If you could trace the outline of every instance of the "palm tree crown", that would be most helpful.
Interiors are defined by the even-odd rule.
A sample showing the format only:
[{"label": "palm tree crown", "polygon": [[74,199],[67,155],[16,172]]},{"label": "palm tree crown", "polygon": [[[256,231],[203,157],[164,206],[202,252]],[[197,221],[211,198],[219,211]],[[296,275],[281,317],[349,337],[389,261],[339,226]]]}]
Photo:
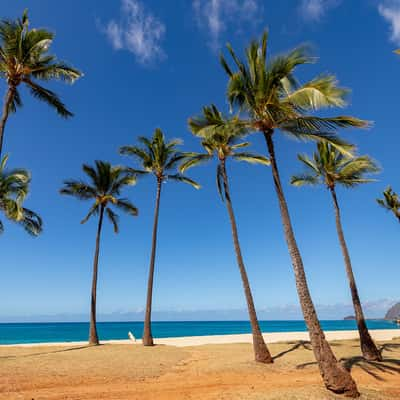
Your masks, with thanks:
[{"label": "palm tree crown", "polygon": [[389,186],[383,193],[383,199],[377,199],[378,204],[382,206],[384,208],[392,212],[400,222],[400,199],[397,193],[393,191],[391,187]]},{"label": "palm tree crown", "polygon": [[[179,168],[183,172],[191,167],[212,159],[215,155],[221,161],[225,160],[230,157],[235,160],[240,161],[244,161],[255,164],[269,165],[269,160],[263,156],[249,152],[237,151],[243,148],[248,147],[250,143],[243,140],[248,131],[247,127],[241,123],[238,117],[227,118],[219,111],[215,105],[203,108],[203,115],[189,119],[189,126],[193,134],[201,138],[201,144],[207,153],[189,153]],[[217,184],[219,192],[222,196],[221,171],[221,165],[217,166]]]},{"label": "palm tree crown", "polygon": [[17,107],[22,105],[21,98],[17,88],[22,82],[26,85],[33,96],[47,103],[57,111],[57,113],[64,117],[69,117],[73,115],[65,106],[55,93],[39,85],[35,80],[41,80],[45,81],[54,80],[62,80],[66,82],[72,83],[83,74],[76,69],[63,62],[58,61],[54,55],[48,53],[49,48],[54,38],[54,34],[44,29],[29,29],[29,22],[26,10],[21,18],[15,21],[9,20],[4,20],[0,22],[0,77],[5,78],[9,87],[12,91],[12,97],[9,106],[9,111],[15,111]]},{"label": "palm tree crown", "polygon": [[101,210],[105,211],[109,220],[113,225],[115,233],[118,233],[118,215],[113,211],[112,206],[132,216],[138,216],[138,210],[128,199],[120,197],[121,190],[126,186],[136,184],[136,177],[120,166],[112,166],[110,163],[102,161],[95,161],[95,167],[84,164],[82,168],[84,172],[89,178],[89,184],[81,180],[68,180],[64,182],[64,187],[60,190],[60,194],[73,196],[80,200],[90,200],[94,201],[87,215],[81,222],[82,224],[88,221],[91,216],[98,215]]},{"label": "palm tree crown", "polygon": [[335,136],[336,129],[348,127],[366,127],[369,123],[350,116],[322,117],[312,116],[309,112],[328,107],[342,107],[346,104],[345,97],[349,91],[338,86],[335,76],[331,75],[321,75],[303,84],[299,83],[294,76],[294,71],[298,66],[314,62],[315,58],[309,56],[307,46],[299,47],[285,54],[272,58],[267,64],[267,43],[268,35],[266,31],[260,42],[254,40],[246,50],[246,62],[242,62],[229,44],[228,49],[236,68],[236,72],[231,68],[225,58],[221,54],[221,63],[229,78],[227,93],[228,100],[232,107],[236,106],[247,113],[250,118],[249,125],[253,130],[271,133],[274,129],[278,129],[291,136],[299,139],[308,140],[329,141],[344,152],[348,145]]},{"label": "palm tree crown", "polygon": [[352,187],[373,181],[373,180],[365,177],[366,174],[379,172],[379,168],[373,160],[368,155],[354,157],[343,154],[331,145],[325,142],[321,142],[317,144],[317,151],[313,155],[312,160],[306,155],[298,155],[298,158],[307,169],[306,173],[292,177],[291,182],[295,186],[323,184],[329,188],[333,188],[338,184],[347,187]]},{"label": "palm tree crown", "polygon": [[[31,178],[29,172],[24,169],[17,169],[7,170],[6,167],[8,156],[6,156],[1,160],[0,167],[0,209],[9,220],[17,223],[23,227],[29,234],[36,236],[40,234],[42,230],[42,221],[39,215],[28,209],[23,207],[23,203],[29,191],[29,186]],[[0,220],[0,233],[3,232],[4,228],[3,224]]]},{"label": "palm tree crown", "polygon": [[180,181],[191,185],[198,189],[200,187],[196,182],[180,173],[176,173],[177,165],[186,157],[186,153],[179,151],[176,147],[181,144],[181,140],[177,139],[166,142],[165,137],[161,129],[157,128],[154,132],[153,137],[150,139],[142,136],[138,138],[139,142],[144,146],[122,146],[120,149],[120,154],[133,156],[132,157],[141,164],[142,169],[130,169],[130,171],[136,174],[153,174],[160,183],[168,180]]}]

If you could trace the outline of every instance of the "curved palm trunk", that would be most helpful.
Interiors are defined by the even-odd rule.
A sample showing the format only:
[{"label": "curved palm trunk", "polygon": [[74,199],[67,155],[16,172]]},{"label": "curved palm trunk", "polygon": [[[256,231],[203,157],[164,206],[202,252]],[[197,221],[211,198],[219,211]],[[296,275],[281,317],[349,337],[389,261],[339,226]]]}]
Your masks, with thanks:
[{"label": "curved palm trunk", "polygon": [[10,86],[9,86],[6,93],[4,100],[3,106],[2,115],[0,122],[0,157],[1,157],[3,145],[4,133],[6,124],[9,114],[10,107],[13,100],[14,94],[16,89],[14,87]]},{"label": "curved palm trunk", "polygon": [[143,332],[142,341],[144,346],[154,346],[153,339],[151,329],[151,322],[152,300],[154,274],[155,260],[157,239],[158,221],[160,200],[162,181],[161,179],[157,179],[157,189],[155,210],[154,219],[152,238],[152,246],[148,280],[147,295],[146,309],[145,313],[144,328]]},{"label": "curved palm trunk", "polygon": [[96,240],[95,254],[94,258],[93,271],[92,285],[91,300],[90,327],[89,336],[89,345],[98,345],[99,341],[97,332],[96,319],[96,310],[97,288],[98,266],[99,253],[101,232],[103,220],[104,210],[103,205],[100,210],[100,214],[99,219]]},{"label": "curved palm trunk", "polygon": [[382,361],[382,357],[371,337],[367,328],[355,280],[352,268],[351,261],[344,235],[342,227],[340,210],[335,190],[332,186],[330,189],[332,196],[335,212],[337,232],[345,263],[347,277],[348,277],[350,288],[356,319],[360,338],[360,342],[362,353],[364,358],[370,361]]},{"label": "curved palm trunk", "polygon": [[320,325],[308,286],[302,259],[297,245],[292,226],[288,208],[281,183],[277,165],[272,137],[273,130],[264,132],[264,136],[266,141],[270,157],[271,164],[274,183],[279,203],[284,232],[294,271],[296,286],[305,322],[309,331],[310,339],[315,357],[319,367],[322,378],[327,389],[339,394],[344,394],[349,397],[358,397],[359,393],[356,385],[350,374],[337,360],[328,342]]},{"label": "curved palm trunk", "polygon": [[221,171],[223,178],[225,196],[226,204],[230,220],[234,245],[238,266],[240,271],[241,277],[246,299],[250,322],[252,331],[254,352],[256,361],[266,363],[273,363],[273,360],[263,338],[259,325],[255,308],[252,294],[240,247],[236,222],[230,196],[229,185],[225,164],[225,160],[221,160],[220,164],[221,166]]}]

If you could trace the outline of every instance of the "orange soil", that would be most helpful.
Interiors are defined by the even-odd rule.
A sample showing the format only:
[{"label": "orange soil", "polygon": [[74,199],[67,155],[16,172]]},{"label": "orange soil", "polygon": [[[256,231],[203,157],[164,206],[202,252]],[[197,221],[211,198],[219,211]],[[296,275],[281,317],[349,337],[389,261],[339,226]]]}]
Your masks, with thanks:
[{"label": "orange soil", "polygon": [[[281,344],[273,344],[269,346],[275,358],[274,365],[259,365],[252,360],[252,347],[247,344],[210,345],[184,348],[161,346],[150,348],[133,345],[106,345],[95,347],[66,348],[62,347],[36,347],[28,348],[14,347],[0,348],[0,400],[131,400],[169,400],[173,399],[208,400],[262,400],[266,399],[319,400],[339,398],[324,390],[309,344],[300,342]],[[357,341],[332,343],[335,353],[350,367],[364,399],[400,399],[400,342],[391,342],[384,345],[385,363],[367,363],[360,358]]]}]

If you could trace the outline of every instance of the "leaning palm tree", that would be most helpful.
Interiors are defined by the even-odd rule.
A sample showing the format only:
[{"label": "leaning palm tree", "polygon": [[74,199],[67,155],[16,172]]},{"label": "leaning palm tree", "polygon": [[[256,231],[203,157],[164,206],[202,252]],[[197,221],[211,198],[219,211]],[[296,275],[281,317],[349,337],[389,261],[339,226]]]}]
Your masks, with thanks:
[{"label": "leaning palm tree", "polygon": [[387,187],[383,193],[383,199],[377,199],[378,204],[380,205],[387,210],[392,212],[393,214],[398,220],[400,223],[400,199],[396,192],[394,192],[390,186],[388,187]]},{"label": "leaning palm tree", "polygon": [[89,342],[90,345],[98,345],[99,341],[97,332],[96,317],[97,283],[100,242],[104,213],[106,215],[113,226],[115,234],[119,232],[118,222],[119,218],[112,208],[113,207],[131,216],[138,216],[138,210],[128,199],[119,197],[125,186],[136,184],[136,178],[124,168],[120,166],[112,166],[110,163],[102,161],[96,161],[94,167],[84,164],[82,168],[89,179],[89,182],[81,180],[65,180],[63,188],[59,191],[63,195],[69,195],[81,200],[89,200],[93,202],[86,217],[81,221],[81,225],[85,223],[93,216],[98,216],[98,223],[93,268],[93,273],[91,295]]},{"label": "leaning palm tree", "polygon": [[142,339],[143,345],[150,346],[154,345],[151,327],[151,321],[153,290],[158,225],[160,200],[162,184],[168,180],[186,183],[198,189],[200,186],[194,181],[176,171],[178,163],[184,159],[185,154],[178,150],[177,147],[182,142],[179,140],[173,140],[167,143],[163,133],[160,129],[156,129],[151,139],[144,137],[139,137],[138,140],[142,146],[129,145],[120,147],[120,154],[132,156],[135,161],[139,163],[142,169],[130,169],[133,173],[141,175],[146,174],[152,174],[156,180],[156,197],[152,238],[152,242],[149,271],[145,317],[143,334]]},{"label": "leaning palm tree", "polygon": [[73,115],[65,106],[56,94],[38,84],[37,80],[47,81],[52,80],[62,80],[72,83],[81,76],[81,72],[65,63],[58,61],[54,55],[47,53],[55,35],[45,29],[29,29],[28,11],[24,11],[22,18],[15,20],[0,20],[0,77],[6,79],[7,89],[4,100],[2,115],[0,122],[0,155],[2,151],[5,126],[10,113],[15,112],[18,107],[23,106],[18,88],[22,83],[27,87],[33,96],[54,108],[59,115],[66,118]]},{"label": "leaning palm tree", "polygon": [[221,55],[221,63],[228,76],[227,97],[231,107],[236,107],[247,114],[247,124],[253,131],[262,133],[266,142],[271,163],[274,184],[278,199],[284,231],[294,270],[297,290],[305,321],[309,332],[314,354],[318,363],[322,377],[327,388],[332,391],[354,397],[359,395],[356,385],[349,372],[343,368],[337,360],[322,331],[308,286],[302,259],[295,237],[279,173],[274,138],[279,131],[297,139],[329,142],[337,148],[344,152],[348,151],[348,145],[336,136],[336,128],[365,127],[367,122],[349,116],[323,117],[312,115],[312,111],[323,107],[344,106],[347,91],[339,87],[334,76],[328,75],[319,76],[302,85],[295,79],[294,72],[297,66],[313,62],[313,58],[308,55],[306,47],[301,47],[267,61],[267,33],[264,33],[261,42],[253,41],[246,51],[246,62],[241,61],[229,44],[228,49],[236,68],[232,69],[225,58]]},{"label": "leaning palm tree", "polygon": [[234,160],[243,161],[256,164],[269,165],[269,160],[265,157],[248,152],[243,152],[239,150],[246,147],[251,144],[242,140],[247,131],[245,127],[240,126],[236,117],[228,119],[222,115],[214,105],[210,107],[204,107],[202,116],[190,119],[189,124],[192,133],[202,140],[202,146],[207,152],[198,154],[194,153],[189,156],[181,165],[180,169],[182,172],[191,167],[210,160],[216,156],[218,160],[217,171],[216,176],[219,193],[226,205],[231,225],[233,241],[238,265],[246,298],[253,339],[253,346],[256,361],[266,363],[272,363],[273,360],[263,338],[258,321],[252,293],[243,258],[239,240],[237,226],[232,203],[226,167],[226,161],[230,158]]},{"label": "leaning palm tree", "polygon": [[352,188],[364,183],[373,181],[365,177],[366,174],[378,172],[380,170],[373,161],[367,156],[361,156],[355,157],[343,155],[331,145],[326,143],[317,143],[317,150],[314,154],[312,159],[305,155],[298,155],[299,160],[305,165],[307,172],[301,175],[292,177],[291,182],[294,186],[313,185],[325,185],[331,194],[335,211],[336,225],[339,240],[343,255],[353,303],[359,334],[362,353],[365,359],[372,361],[381,361],[382,357],[380,352],[373,341],[369,333],[365,320],[352,267],[350,256],[343,232],[340,209],[336,192],[336,186],[340,185],[346,188]]},{"label": "leaning palm tree", "polygon": [[[8,220],[16,223],[24,228],[26,232],[33,236],[38,236],[42,230],[42,221],[39,215],[23,206],[24,201],[29,191],[29,187],[31,179],[29,172],[24,169],[6,169],[6,165],[8,160],[8,156],[4,156],[0,163],[0,209]],[[4,226],[1,220],[0,223],[0,233],[4,232]]]}]

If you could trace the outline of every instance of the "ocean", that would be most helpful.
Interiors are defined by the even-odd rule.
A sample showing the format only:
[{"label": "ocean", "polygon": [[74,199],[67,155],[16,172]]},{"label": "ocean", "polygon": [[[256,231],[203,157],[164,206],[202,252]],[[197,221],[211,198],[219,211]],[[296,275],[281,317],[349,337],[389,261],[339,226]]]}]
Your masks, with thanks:
[{"label": "ocean", "polygon": [[[49,342],[61,342],[84,341],[88,339],[89,323],[78,322],[74,323],[0,323],[0,344],[44,343]],[[251,333],[249,321],[175,321],[171,322],[165,321],[157,321],[152,324],[153,337],[157,338],[195,336],[217,335]],[[137,339],[142,336],[143,322],[98,322],[97,326],[100,340],[128,339],[128,333],[130,330]],[[281,321],[259,321],[262,332],[285,332],[306,331],[305,321]],[[343,330],[357,330],[355,320],[325,320],[321,322],[323,329],[332,331]],[[367,320],[368,329],[399,329],[399,337],[400,333],[399,325],[390,321],[379,320]]]}]

